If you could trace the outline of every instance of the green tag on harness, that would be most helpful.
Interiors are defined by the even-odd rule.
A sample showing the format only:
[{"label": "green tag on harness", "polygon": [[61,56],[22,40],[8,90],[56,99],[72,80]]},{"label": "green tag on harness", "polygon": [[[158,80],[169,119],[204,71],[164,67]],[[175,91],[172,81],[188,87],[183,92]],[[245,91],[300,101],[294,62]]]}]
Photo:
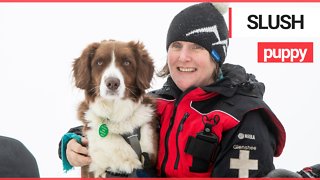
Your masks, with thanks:
[{"label": "green tag on harness", "polygon": [[107,125],[105,124],[101,124],[99,128],[99,133],[100,137],[106,137],[107,136],[109,131]]}]

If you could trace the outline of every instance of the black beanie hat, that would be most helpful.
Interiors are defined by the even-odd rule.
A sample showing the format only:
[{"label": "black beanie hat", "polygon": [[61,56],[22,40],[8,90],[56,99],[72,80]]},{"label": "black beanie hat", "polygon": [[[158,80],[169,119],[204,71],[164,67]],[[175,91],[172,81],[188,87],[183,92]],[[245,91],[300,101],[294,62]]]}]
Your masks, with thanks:
[{"label": "black beanie hat", "polygon": [[186,8],[176,15],[172,21],[168,30],[166,47],[167,51],[171,43],[175,41],[185,41],[195,43],[205,48],[219,65],[220,66],[222,65],[226,57],[228,44],[228,29],[226,23],[222,14],[212,3],[200,3]]}]

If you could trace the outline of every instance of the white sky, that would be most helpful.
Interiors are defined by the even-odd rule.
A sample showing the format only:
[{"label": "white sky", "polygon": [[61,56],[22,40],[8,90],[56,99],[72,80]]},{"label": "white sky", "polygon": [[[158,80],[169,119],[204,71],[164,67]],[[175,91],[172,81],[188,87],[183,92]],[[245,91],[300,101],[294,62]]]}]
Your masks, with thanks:
[{"label": "white sky", "polygon": [[[79,169],[71,171],[66,174],[62,171],[62,165],[57,153],[58,143],[62,135],[70,128],[81,124],[76,118],[76,106],[82,99],[82,92],[75,88],[72,81],[71,66],[74,59],[78,57],[87,44],[105,39],[114,39],[126,41],[133,40],[142,41],[154,59],[157,71],[163,66],[166,58],[165,43],[167,29],[171,20],[175,14],[192,3],[26,3],[0,3],[0,79],[1,85],[0,96],[1,118],[0,134],[18,139],[26,145],[36,158],[40,169],[41,177],[79,177]],[[287,144],[281,157],[275,159],[276,168],[284,168],[295,171],[309,165],[320,163],[319,151],[320,145],[317,134],[320,126],[318,115],[320,96],[320,83],[319,46],[320,42],[317,22],[318,22],[320,3],[228,3],[233,10],[233,36],[231,40],[226,62],[240,64],[246,68],[248,72],[255,74],[258,80],[264,82],[266,86],[266,91],[264,99],[282,122],[287,132]],[[257,63],[257,42],[273,42],[271,41],[290,42],[314,42],[314,62],[307,64],[265,64]],[[247,25],[247,17],[251,14],[288,14],[305,15],[305,30],[248,30]],[[161,87],[163,79],[154,78],[152,90]]]}]

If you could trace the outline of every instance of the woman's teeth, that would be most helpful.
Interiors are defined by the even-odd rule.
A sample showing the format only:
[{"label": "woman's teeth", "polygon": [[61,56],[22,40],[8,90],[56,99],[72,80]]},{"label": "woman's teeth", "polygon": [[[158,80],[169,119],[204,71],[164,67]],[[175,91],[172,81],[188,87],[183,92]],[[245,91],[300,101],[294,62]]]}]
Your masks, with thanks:
[{"label": "woman's teeth", "polygon": [[178,67],[178,70],[182,72],[192,72],[196,71],[196,68],[188,68]]}]

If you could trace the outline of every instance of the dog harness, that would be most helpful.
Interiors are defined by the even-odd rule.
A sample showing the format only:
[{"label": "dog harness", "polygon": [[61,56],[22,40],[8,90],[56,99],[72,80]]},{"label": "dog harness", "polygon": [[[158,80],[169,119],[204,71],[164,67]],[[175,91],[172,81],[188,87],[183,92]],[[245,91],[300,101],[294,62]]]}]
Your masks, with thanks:
[{"label": "dog harness", "polygon": [[140,127],[135,129],[134,129],[133,133],[122,134],[122,136],[125,140],[132,148],[136,153],[139,156],[137,157],[141,157],[142,152],[141,150],[140,141],[139,143],[140,137]]},{"label": "dog harness", "polygon": [[[149,158],[148,153],[142,153],[140,142],[139,143],[140,137],[140,127],[135,129],[134,130],[132,133],[128,133],[120,135],[124,138],[124,139],[132,148],[136,153],[140,160],[141,160],[141,156],[143,156],[145,160],[145,165]],[[108,171],[106,171],[106,178],[113,178],[134,177],[140,177],[136,174],[141,171],[139,171],[136,169],[135,168],[131,174],[114,172]]]}]

